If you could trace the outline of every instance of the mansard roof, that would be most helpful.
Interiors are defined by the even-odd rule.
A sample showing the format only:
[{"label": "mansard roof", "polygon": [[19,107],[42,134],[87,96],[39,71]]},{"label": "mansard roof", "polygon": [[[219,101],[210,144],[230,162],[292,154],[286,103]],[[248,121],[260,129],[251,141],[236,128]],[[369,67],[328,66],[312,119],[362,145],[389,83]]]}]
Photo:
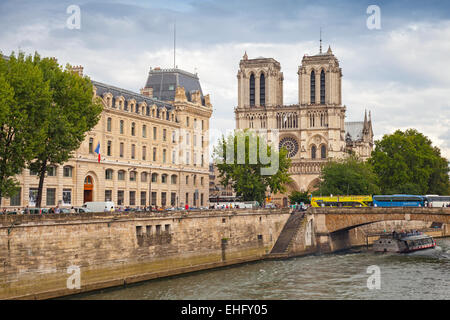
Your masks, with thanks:
[{"label": "mansard roof", "polygon": [[159,108],[165,108],[170,111],[175,107],[168,103],[155,98],[153,98],[131,91],[125,89],[119,88],[109,85],[95,81],[92,81],[93,85],[97,88],[96,94],[99,96],[103,96],[103,94],[110,92],[113,96],[113,106],[115,103],[115,98],[121,96],[125,97],[125,103],[132,99],[136,100],[137,105],[138,104],[145,101],[148,106],[152,106],[154,104]]},{"label": "mansard roof", "polygon": [[176,89],[178,87],[184,87],[188,101],[192,101],[191,94],[195,91],[199,91],[202,101],[203,106],[205,103],[204,98],[199,79],[197,75],[177,68],[169,69],[151,68],[148,77],[145,88],[153,88],[153,96],[162,101],[174,101]]}]

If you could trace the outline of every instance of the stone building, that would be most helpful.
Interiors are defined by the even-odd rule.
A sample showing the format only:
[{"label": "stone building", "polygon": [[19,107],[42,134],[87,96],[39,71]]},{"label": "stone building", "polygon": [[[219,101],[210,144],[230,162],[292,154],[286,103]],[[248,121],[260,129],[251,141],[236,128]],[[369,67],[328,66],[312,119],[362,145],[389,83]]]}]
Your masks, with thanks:
[{"label": "stone building", "polygon": [[[317,184],[322,167],[328,159],[342,158],[353,152],[361,158],[366,159],[370,156],[373,146],[373,135],[371,118],[366,115],[363,122],[345,122],[346,105],[342,105],[342,72],[337,59],[330,48],[324,54],[321,48],[319,53],[312,56],[304,55],[301,64],[298,69],[298,104],[290,105],[283,105],[283,75],[279,62],[272,58],[260,58],[249,59],[246,52],[240,62],[240,67],[237,75],[238,81],[238,104],[235,109],[236,129],[248,129],[279,130],[279,147],[283,146],[287,148],[292,162],[290,173],[293,181],[289,188],[289,192],[293,190],[312,190]],[[287,195],[278,195],[274,199],[287,205]]]},{"label": "stone building", "polygon": [[[150,70],[145,87],[138,93],[93,81],[95,96],[100,97],[103,104],[103,109],[100,120],[93,130],[86,134],[86,138],[70,160],[63,165],[49,168],[43,190],[42,207],[58,206],[63,207],[79,206],[88,201],[114,201],[117,206],[143,207],[151,204],[158,207],[181,206],[208,206],[209,190],[209,140],[208,131],[212,108],[209,95],[203,95],[198,76],[179,69],[164,69],[156,68]],[[3,200],[2,207],[33,207],[37,195],[38,179],[36,174],[27,169],[17,178],[20,182],[20,192],[13,198]],[[73,72],[83,73],[83,66],[73,67]],[[100,144],[100,162],[95,151]]]},{"label": "stone building", "polygon": [[218,167],[213,163],[209,163],[209,200],[211,204],[221,202],[233,202],[237,200],[236,194],[233,189],[231,185],[223,186],[220,181],[219,172]]}]

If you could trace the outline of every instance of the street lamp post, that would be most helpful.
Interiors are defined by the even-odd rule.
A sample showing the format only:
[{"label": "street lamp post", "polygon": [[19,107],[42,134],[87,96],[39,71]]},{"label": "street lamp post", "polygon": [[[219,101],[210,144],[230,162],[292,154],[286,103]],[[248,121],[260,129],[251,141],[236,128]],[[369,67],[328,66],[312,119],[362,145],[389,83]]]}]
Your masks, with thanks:
[{"label": "street lamp post", "polygon": [[152,209],[152,203],[151,205],[152,197],[151,187],[152,179],[152,175],[151,166],[149,169],[149,202],[150,212]]}]

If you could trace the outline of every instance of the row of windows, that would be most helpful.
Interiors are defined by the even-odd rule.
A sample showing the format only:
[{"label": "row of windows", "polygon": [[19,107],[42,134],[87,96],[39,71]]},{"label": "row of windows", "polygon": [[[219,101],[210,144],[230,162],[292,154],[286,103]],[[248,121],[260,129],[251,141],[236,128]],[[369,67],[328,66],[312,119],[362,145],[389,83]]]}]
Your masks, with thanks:
[{"label": "row of windows", "polygon": [[[315,105],[316,101],[316,78],[315,71],[313,70],[310,75],[310,103]],[[320,104],[325,104],[325,73],[323,69],[320,74]]]},{"label": "row of windows", "polygon": [[320,113],[314,112],[310,112],[309,114],[308,112],[309,120],[309,126],[312,127],[318,127],[320,124],[320,127],[328,127],[328,121],[327,112],[318,112]]},{"label": "row of windows", "polygon": [[[198,122],[196,118],[194,118],[193,127],[196,130],[204,130],[204,120],[201,120],[201,126],[199,129],[198,125]],[[190,125],[190,117],[188,116],[186,116],[186,126],[189,127]]]},{"label": "row of windows", "polygon": [[[136,136],[136,134],[137,126],[135,122],[132,122],[130,128],[130,132],[132,136]],[[120,119],[119,124],[119,130],[120,134],[124,134],[125,128],[125,121]],[[107,128],[106,128],[108,132],[112,132],[112,127],[113,127],[112,123],[113,121],[111,117],[107,118]],[[204,120],[201,120],[201,128],[198,128],[197,119],[194,119],[194,129],[202,130],[203,132],[204,128]],[[142,125],[142,129],[141,133],[143,138],[147,138],[147,125]],[[157,127],[153,127],[153,139],[156,140],[157,138]],[[166,141],[167,131],[167,129],[163,129],[163,140]],[[175,131],[173,131],[172,136],[172,142],[175,142]],[[188,128],[189,126],[189,117],[186,117],[186,124]]]},{"label": "row of windows", "polygon": [[[63,169],[63,177],[72,177],[73,173],[73,167],[71,166],[64,166]],[[47,176],[51,177],[53,176],[57,176],[57,171],[58,167],[54,166],[49,166],[47,169]],[[38,174],[36,171],[30,170],[30,175],[35,176]]]},{"label": "row of windows", "polygon": [[[128,204],[125,204],[125,190],[117,190],[117,199],[113,199],[113,195],[112,190],[105,190],[105,201],[114,201],[120,206],[124,205],[128,205],[133,206],[139,204],[142,206],[147,206],[147,191],[140,191],[140,201],[138,202],[137,197],[136,199],[137,193],[136,191],[129,191]],[[160,192],[160,202],[162,207],[169,206],[167,205],[173,206],[180,205],[176,200],[182,201],[182,199],[177,199],[178,197],[176,192],[170,192],[170,199],[168,199],[168,192]],[[189,205],[192,204],[195,206],[199,205],[204,206],[205,204],[205,198],[203,193],[199,194],[200,198],[195,192],[191,197],[190,194],[186,192],[184,200],[184,203]],[[156,206],[158,202],[158,192],[151,192],[151,205]]]},{"label": "row of windows", "polygon": [[[56,188],[46,188],[46,206],[56,206]],[[190,201],[189,193],[185,193],[185,203],[190,204],[198,205],[198,200],[200,200],[200,205],[204,206],[204,194],[200,193],[200,199],[198,199],[198,194],[193,193],[192,202],[188,202]],[[72,205],[72,189],[63,189],[62,206]],[[29,188],[29,206],[32,207],[36,205],[36,203],[38,188]],[[17,194],[10,198],[10,206],[21,206],[21,188],[19,188]],[[124,200],[125,190],[117,190],[117,205],[125,205]],[[136,191],[129,191],[129,206],[137,205],[136,196]],[[146,192],[142,191],[140,194],[140,205],[144,206],[147,205]],[[166,192],[160,192],[161,206],[168,205]],[[176,199],[177,196],[175,192],[171,192],[170,197],[170,206],[176,206]],[[105,190],[105,201],[113,201],[112,194],[112,190]],[[152,192],[152,205],[157,205],[157,192]]]},{"label": "row of windows", "polygon": [[112,108],[116,108],[116,107],[120,110],[129,111],[134,113],[139,114],[145,115],[164,120],[173,121],[178,121],[174,113],[170,111],[161,110],[155,106],[153,107],[147,106],[145,102],[141,102],[139,106],[136,105],[136,103],[127,101],[124,99],[116,99],[114,106],[113,103],[113,98],[107,94],[105,96],[105,101],[107,106]]},{"label": "row of windows", "polygon": [[[114,170],[110,169],[105,169],[105,180],[113,180]],[[117,179],[121,181],[125,180],[126,170],[118,170],[117,173]],[[137,181],[137,175],[138,175],[136,171],[130,171],[129,174],[129,181]],[[149,173],[145,172],[141,172],[140,177],[141,182],[147,182]],[[161,183],[168,183],[169,175],[167,174],[161,174]],[[157,183],[159,175],[158,173],[152,173],[151,178],[152,176],[151,182]],[[177,184],[177,180],[178,176],[176,175],[171,175],[170,178],[171,184]],[[193,184],[196,185],[197,183],[197,177],[195,174],[193,177]],[[200,177],[200,185],[204,186],[204,177]],[[185,184],[189,184],[189,176],[186,176]]]},{"label": "row of windows", "polygon": [[[193,156],[193,164],[195,165],[199,164],[200,166],[204,166],[204,155],[200,153],[200,158],[198,157],[198,153],[194,151]],[[136,144],[131,144],[130,156],[132,160],[137,158],[136,153]],[[112,141],[107,141],[107,146],[106,155],[111,157],[113,153],[112,148]],[[120,142],[119,147],[119,157],[124,158],[125,144],[122,142]],[[142,160],[147,160],[147,147],[142,145],[142,149],[141,156]],[[188,150],[185,153],[185,163],[190,165],[191,161],[191,154]],[[155,146],[152,151],[152,161],[157,161],[158,150]],[[167,163],[167,149],[162,149],[162,163]],[[172,150],[172,164],[176,164],[177,159],[176,150]]]},{"label": "row of windows", "polygon": [[[323,144],[320,148],[320,158],[322,159],[326,159],[326,146],[324,145]],[[315,145],[314,144],[311,148],[311,157],[312,159],[316,159],[317,153],[317,149]]]},{"label": "row of windows", "polygon": [[[130,132],[132,136],[136,136],[137,126],[135,122],[132,122],[130,128]],[[125,128],[125,121],[120,119],[119,124],[119,130],[120,134],[124,134]],[[112,118],[107,118],[107,128],[106,128],[108,132],[112,132]],[[147,125],[142,125],[142,130],[141,132],[142,138],[147,138]],[[163,139],[163,141],[167,141],[167,129],[163,129],[162,135]],[[157,133],[158,129],[157,127],[153,127],[153,139],[156,140],[157,138]],[[172,142],[175,143],[176,141],[176,134],[174,130],[172,133]]]},{"label": "row of windows", "polygon": [[296,113],[277,113],[276,118],[277,124],[277,128],[283,129],[288,128],[298,128],[299,123],[298,122],[298,114]]}]

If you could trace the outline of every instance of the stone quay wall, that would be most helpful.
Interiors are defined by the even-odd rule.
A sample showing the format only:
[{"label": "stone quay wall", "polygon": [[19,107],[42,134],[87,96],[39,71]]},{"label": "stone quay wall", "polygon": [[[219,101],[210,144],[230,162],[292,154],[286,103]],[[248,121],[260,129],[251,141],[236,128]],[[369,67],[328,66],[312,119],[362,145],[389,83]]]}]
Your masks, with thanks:
[{"label": "stone quay wall", "polygon": [[289,210],[261,210],[240,209],[236,210],[191,212],[187,213],[154,213],[142,214],[134,213],[123,215],[105,213],[76,215],[17,215],[0,216],[0,299],[41,299],[57,297],[157,278],[262,259],[272,248],[289,216]]}]

